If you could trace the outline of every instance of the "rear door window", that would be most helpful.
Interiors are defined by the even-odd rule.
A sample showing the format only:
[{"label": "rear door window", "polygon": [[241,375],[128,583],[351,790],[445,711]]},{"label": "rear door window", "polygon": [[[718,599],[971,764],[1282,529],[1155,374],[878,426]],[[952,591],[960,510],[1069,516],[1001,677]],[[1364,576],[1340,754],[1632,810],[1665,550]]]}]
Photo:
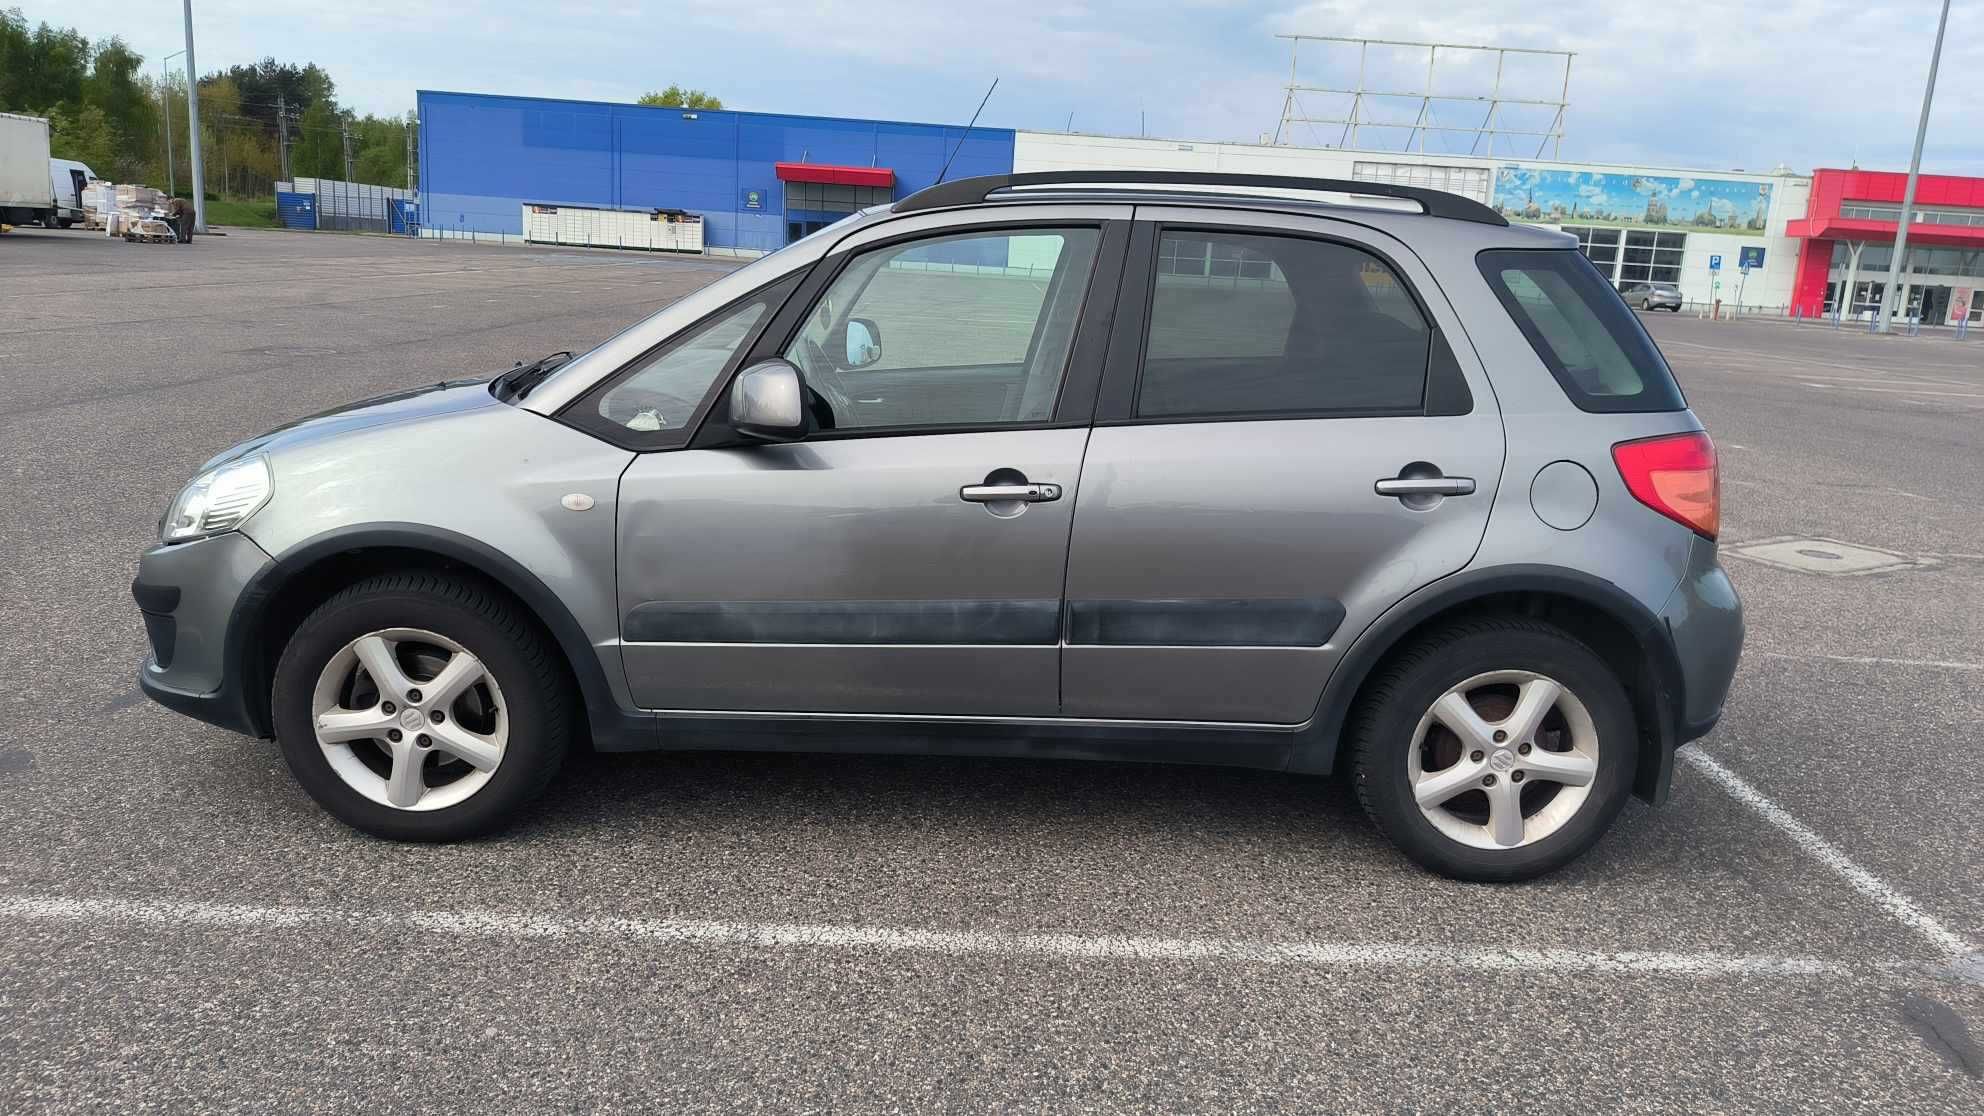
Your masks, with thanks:
[{"label": "rear door window", "polygon": [[1397,273],[1378,257],[1345,244],[1281,236],[1181,230],[1164,232],[1160,241],[1136,416],[1145,419],[1408,414],[1422,411],[1433,331]]},{"label": "rear door window", "polygon": [[1498,249],[1478,253],[1478,266],[1508,313],[1574,404],[1584,411],[1609,413],[1670,411],[1685,408],[1685,401],[1669,367],[1640,322],[1584,255],[1575,250],[1530,250]]}]

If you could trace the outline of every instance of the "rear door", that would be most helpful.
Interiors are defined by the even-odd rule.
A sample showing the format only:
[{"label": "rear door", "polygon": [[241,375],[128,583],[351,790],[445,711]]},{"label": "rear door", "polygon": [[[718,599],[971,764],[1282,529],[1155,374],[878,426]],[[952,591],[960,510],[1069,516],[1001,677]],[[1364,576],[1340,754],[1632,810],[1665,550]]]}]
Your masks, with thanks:
[{"label": "rear door", "polygon": [[1068,632],[1063,657],[1063,713],[1072,716],[1288,724],[1306,721],[1348,640],[1397,599],[1467,564],[1483,536],[1503,460],[1503,434],[1494,398],[1456,317],[1422,263],[1401,242],[1364,226],[1322,218],[1140,207],[1115,332],[1079,489],[1068,573]]}]

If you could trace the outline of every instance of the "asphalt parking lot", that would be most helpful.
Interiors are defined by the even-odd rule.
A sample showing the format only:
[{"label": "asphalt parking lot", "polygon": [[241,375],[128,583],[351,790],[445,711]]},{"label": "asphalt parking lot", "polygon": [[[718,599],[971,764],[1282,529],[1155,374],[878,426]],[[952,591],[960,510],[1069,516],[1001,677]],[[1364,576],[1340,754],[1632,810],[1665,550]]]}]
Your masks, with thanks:
[{"label": "asphalt parking lot", "polygon": [[265,231],[145,248],[72,232],[20,231],[0,239],[0,631],[0,1110],[903,1110],[1440,1111],[1467,1110],[1973,1112],[1984,1110],[1984,524],[1984,343],[1661,315],[1647,319],[1722,450],[1725,561],[1748,606],[1749,644],[1723,724],[1678,771],[1670,805],[1633,804],[1594,854],[1550,879],[1511,888],[1456,885],[1418,871],[1375,836],[1342,784],[1249,772],[980,760],[691,754],[589,757],[573,765],[532,820],[498,839],[454,847],[395,846],[347,831],[298,791],[272,748],[165,712],[133,694],[144,638],[126,586],[171,494],[210,453],[289,419],[364,396],[589,345],[728,269],[724,262]]}]

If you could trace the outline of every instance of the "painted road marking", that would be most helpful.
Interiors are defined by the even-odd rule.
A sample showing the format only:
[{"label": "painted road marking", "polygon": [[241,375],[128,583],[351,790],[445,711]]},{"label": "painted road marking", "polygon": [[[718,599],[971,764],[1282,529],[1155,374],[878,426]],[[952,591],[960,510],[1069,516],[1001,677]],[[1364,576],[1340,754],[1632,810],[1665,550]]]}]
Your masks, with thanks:
[{"label": "painted road marking", "polygon": [[1859,865],[1830,842],[1697,747],[1680,751],[1679,759],[1721,787],[1727,793],[1791,838],[1799,847],[1932,944],[1940,952],[1953,961],[1967,961],[1977,950],[1917,905],[1913,901]]},{"label": "painted road marking", "polygon": [[1806,661],[1819,661],[1858,665],[1899,666],[1944,669],[1962,671],[1984,671],[1984,663],[1943,660],[1914,659],[1813,653],[1790,653],[1765,651],[1757,653],[1766,658]]},{"label": "painted road marking", "polygon": [[1914,963],[1854,964],[1817,958],[1694,952],[1447,948],[1383,942],[1286,942],[1103,935],[1052,934],[643,918],[576,918],[549,914],[480,910],[377,910],[165,900],[82,898],[14,894],[0,896],[0,919],[61,923],[189,926],[233,930],[280,930],[323,927],[511,939],[607,939],[668,945],[923,952],[957,956],[981,955],[1161,962],[1228,962],[1324,968],[1372,968],[1446,972],[1619,974],[1703,978],[1801,979],[1906,975],[1923,967]]},{"label": "painted road marking", "polygon": [[1959,398],[1973,398],[1984,399],[1984,393],[1942,391],[1913,387],[1868,387],[1845,384],[1827,384],[1806,382],[1804,386],[1829,390],[1850,391],[1868,393]]}]

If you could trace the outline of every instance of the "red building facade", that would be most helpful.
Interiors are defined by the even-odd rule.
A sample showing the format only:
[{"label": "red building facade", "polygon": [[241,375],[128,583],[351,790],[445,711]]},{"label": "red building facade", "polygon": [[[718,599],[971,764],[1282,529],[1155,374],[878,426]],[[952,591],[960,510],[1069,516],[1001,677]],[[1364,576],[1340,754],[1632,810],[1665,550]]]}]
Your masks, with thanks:
[{"label": "red building facade", "polygon": [[[1793,307],[1807,316],[1827,313],[1844,297],[1856,313],[1879,301],[1899,227],[1899,208],[1905,188],[1906,174],[1856,170],[1816,169],[1806,216],[1786,223],[1786,236],[1802,239],[1792,294]],[[1897,303],[1897,314],[1912,310],[1934,325],[1951,320],[1956,309],[1972,307],[1971,291],[1984,285],[1984,178],[1920,175],[1909,234],[1909,260],[1904,279],[1907,306]],[[1984,308],[1978,304],[1970,313],[1975,322]]]}]

